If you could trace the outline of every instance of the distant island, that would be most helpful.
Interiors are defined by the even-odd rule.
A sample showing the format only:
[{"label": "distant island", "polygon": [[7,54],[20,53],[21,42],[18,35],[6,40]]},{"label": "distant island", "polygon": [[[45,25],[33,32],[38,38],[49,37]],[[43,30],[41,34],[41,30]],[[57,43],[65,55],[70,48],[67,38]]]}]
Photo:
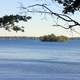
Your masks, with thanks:
[{"label": "distant island", "polygon": [[65,36],[57,36],[53,34],[49,34],[51,35],[45,35],[40,37],[39,39],[42,41],[46,41],[53,42],[53,41],[58,42],[63,42],[69,40],[69,38]]},{"label": "distant island", "polygon": [[70,37],[70,38],[66,36],[57,36],[53,34],[48,34],[50,35],[46,35],[38,37],[34,37],[30,36],[32,37],[22,36],[0,36],[0,40],[26,40],[24,39],[29,40],[39,40],[43,42],[46,42],[44,41],[49,42],[62,42],[70,40],[74,40],[75,39],[80,40],[80,37]]}]

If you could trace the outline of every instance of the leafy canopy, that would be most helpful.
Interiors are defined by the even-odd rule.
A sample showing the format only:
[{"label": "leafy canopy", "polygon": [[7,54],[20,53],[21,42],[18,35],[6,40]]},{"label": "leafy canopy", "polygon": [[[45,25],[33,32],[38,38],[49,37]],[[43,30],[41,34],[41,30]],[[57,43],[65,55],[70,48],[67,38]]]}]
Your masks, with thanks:
[{"label": "leafy canopy", "polygon": [[15,25],[15,23],[19,23],[21,21],[25,21],[26,22],[30,19],[32,18],[29,16],[25,17],[27,16],[15,15],[8,15],[10,16],[6,15],[2,17],[0,17],[0,28],[5,28],[5,30],[11,31],[12,30],[18,32],[16,31],[20,31],[24,32],[24,27],[23,26],[21,27]]},{"label": "leafy canopy", "polygon": [[[76,11],[80,9],[80,0],[55,0],[56,1],[61,4],[63,4],[64,8],[64,11],[62,12],[66,13],[70,12],[74,13]],[[55,1],[53,0],[51,0],[53,1]]]}]

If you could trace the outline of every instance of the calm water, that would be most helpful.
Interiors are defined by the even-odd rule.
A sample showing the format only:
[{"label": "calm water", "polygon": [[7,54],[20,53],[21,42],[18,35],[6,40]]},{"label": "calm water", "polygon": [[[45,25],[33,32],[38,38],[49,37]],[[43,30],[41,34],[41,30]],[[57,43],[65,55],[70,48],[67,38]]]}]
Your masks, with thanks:
[{"label": "calm water", "polygon": [[80,42],[79,40],[75,40],[66,42],[41,42],[37,40],[0,40],[0,80],[80,80]]}]

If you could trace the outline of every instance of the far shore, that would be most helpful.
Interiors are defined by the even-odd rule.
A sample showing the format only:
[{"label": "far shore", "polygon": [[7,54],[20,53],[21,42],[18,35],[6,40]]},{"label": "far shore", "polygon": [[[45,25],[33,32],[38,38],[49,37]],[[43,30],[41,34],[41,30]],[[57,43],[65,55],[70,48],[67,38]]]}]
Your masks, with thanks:
[{"label": "far shore", "polygon": [[[40,37],[33,37],[29,36],[31,37],[23,36],[0,36],[0,40],[16,40],[21,39],[19,40],[23,39],[22,40],[28,39],[35,40],[39,40]],[[72,40],[77,39],[75,40],[80,40],[80,37],[71,37],[68,39]]]},{"label": "far shore", "polygon": [[31,40],[39,39],[39,37],[32,37],[20,36],[0,36],[0,40],[7,40],[5,39],[9,40],[13,40],[22,39],[33,39]]}]

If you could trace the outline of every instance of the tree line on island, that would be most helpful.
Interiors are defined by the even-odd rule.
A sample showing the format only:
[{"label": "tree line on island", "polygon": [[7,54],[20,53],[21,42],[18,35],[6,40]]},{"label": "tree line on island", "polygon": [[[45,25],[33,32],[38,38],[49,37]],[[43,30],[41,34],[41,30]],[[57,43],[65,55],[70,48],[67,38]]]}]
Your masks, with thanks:
[{"label": "tree line on island", "polygon": [[54,42],[52,41],[57,42],[63,42],[68,40],[70,39],[66,36],[57,36],[53,34],[49,34],[51,35],[45,35],[40,37],[39,39],[42,41],[45,41]]}]

